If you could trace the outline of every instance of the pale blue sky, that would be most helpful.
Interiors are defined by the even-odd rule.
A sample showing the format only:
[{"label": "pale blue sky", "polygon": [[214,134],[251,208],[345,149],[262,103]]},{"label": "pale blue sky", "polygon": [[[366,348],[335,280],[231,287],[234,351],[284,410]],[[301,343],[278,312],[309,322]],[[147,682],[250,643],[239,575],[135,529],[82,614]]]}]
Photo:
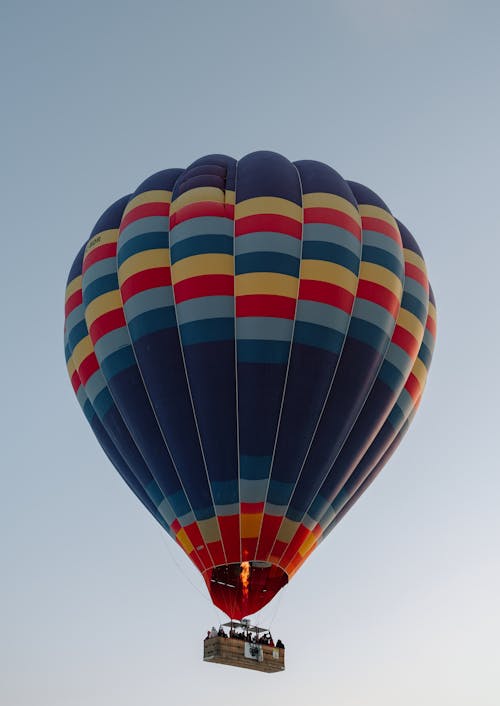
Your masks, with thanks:
[{"label": "pale blue sky", "polygon": [[[236,699],[243,706],[265,699],[266,703],[354,706],[496,706],[500,702],[499,523],[498,362],[500,354],[498,276],[500,253],[498,218],[500,94],[499,5],[493,2],[365,0],[159,2],[3,1],[0,11],[2,244],[3,404],[0,702],[6,706],[98,706],[164,703],[185,706],[221,704]],[[103,208],[161,168],[187,165],[202,154],[224,152],[238,158],[255,149],[275,149],[291,159],[314,158],[375,189],[415,235],[425,255],[438,306],[438,342],[424,401],[409,435],[380,478],[261,617],[287,643],[287,672],[272,677],[202,663],[202,640],[207,627],[221,618],[208,600],[201,578],[134,498],[109,465],[86,424],[66,377],[62,340],[64,286],[70,264]]]}]

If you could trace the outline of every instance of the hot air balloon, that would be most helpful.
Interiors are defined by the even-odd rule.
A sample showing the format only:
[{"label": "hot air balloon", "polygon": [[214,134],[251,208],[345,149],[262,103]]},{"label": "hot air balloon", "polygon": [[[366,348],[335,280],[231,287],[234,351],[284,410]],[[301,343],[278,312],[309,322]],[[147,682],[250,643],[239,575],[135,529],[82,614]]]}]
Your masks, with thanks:
[{"label": "hot air balloon", "polygon": [[374,479],[401,441],[421,400],[434,345],[436,313],[423,258],[414,237],[370,188],[344,179],[328,165],[315,161],[292,162],[273,152],[254,152],[237,161],[225,155],[207,155],[185,169],[164,169],[145,180],[133,193],[116,201],[102,214],[71,267],[66,290],[65,353],[72,385],[84,413],[106,455],[133,492],[202,573],[213,602],[233,620],[255,613],[278,593]]}]

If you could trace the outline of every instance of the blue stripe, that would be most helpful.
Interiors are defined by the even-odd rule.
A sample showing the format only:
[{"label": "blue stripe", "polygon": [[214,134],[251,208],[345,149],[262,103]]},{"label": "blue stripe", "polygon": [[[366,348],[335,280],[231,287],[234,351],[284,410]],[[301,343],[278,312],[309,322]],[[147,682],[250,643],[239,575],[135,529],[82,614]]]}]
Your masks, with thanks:
[{"label": "blue stripe", "polygon": [[349,337],[362,342],[366,344],[375,350],[381,353],[385,353],[389,342],[389,338],[383,330],[376,326],[366,321],[353,317],[350,323],[348,334]]},{"label": "blue stripe", "polygon": [[367,245],[363,243],[362,254],[362,260],[368,262],[373,263],[381,266],[389,270],[395,274],[402,280],[404,277],[404,266],[401,260],[400,260],[385,250]]},{"label": "blue stripe", "polygon": [[303,260],[320,260],[330,262],[341,265],[355,274],[358,275],[360,263],[359,257],[349,250],[337,244],[318,241],[305,241],[303,245]]},{"label": "blue stripe", "polygon": [[240,477],[249,480],[259,480],[268,478],[272,457],[273,456],[253,456],[244,454],[240,454]]},{"label": "blue stripe", "polygon": [[412,295],[405,291],[403,291],[403,296],[401,302],[401,308],[406,310],[413,314],[425,325],[426,320],[427,316],[427,303],[424,304],[421,300]]},{"label": "blue stripe", "polygon": [[233,255],[233,237],[221,234],[204,234],[187,238],[172,245],[170,253],[171,255],[171,263],[173,264],[185,258],[196,255],[204,254],[219,253]]},{"label": "blue stripe", "polygon": [[[119,240],[118,247],[117,258],[118,268],[130,257],[144,251],[168,248],[169,244],[168,233],[162,232],[146,232],[135,236],[121,245]],[[159,266],[161,266],[165,263],[160,263]]]},{"label": "blue stripe", "polygon": [[87,306],[94,300],[100,296],[109,292],[117,290],[119,287],[117,273],[115,272],[99,278],[89,283],[83,290],[84,303]]},{"label": "blue stripe", "polygon": [[344,340],[345,336],[336,330],[319,325],[296,320],[293,340],[295,342],[323,349],[339,354]]},{"label": "blue stripe", "polygon": [[127,322],[129,332],[132,340],[137,341],[144,336],[157,331],[175,327],[177,325],[174,307],[169,306],[151,310],[137,316],[133,319]]},{"label": "blue stripe", "polygon": [[387,385],[391,390],[396,391],[397,389],[401,389],[404,384],[405,379],[398,368],[397,368],[391,363],[389,361],[385,360],[378,374],[378,379]]},{"label": "blue stripe", "polygon": [[243,340],[237,342],[237,356],[238,362],[245,363],[286,363],[288,360],[290,346],[289,342],[281,341],[263,341]]},{"label": "blue stripe", "polygon": [[100,362],[100,366],[107,381],[109,381],[120,372],[136,365],[136,361],[131,346],[126,346],[114,352],[105,358]]},{"label": "blue stripe", "polygon": [[219,319],[209,319],[202,321],[190,322],[179,326],[183,347],[184,346],[213,341],[223,341],[234,340],[234,318],[221,318]]},{"label": "blue stripe", "polygon": [[300,260],[296,257],[281,253],[271,252],[252,252],[254,253],[241,254],[237,255],[235,261],[235,275],[257,272],[265,272],[276,273],[298,277],[300,268]]}]

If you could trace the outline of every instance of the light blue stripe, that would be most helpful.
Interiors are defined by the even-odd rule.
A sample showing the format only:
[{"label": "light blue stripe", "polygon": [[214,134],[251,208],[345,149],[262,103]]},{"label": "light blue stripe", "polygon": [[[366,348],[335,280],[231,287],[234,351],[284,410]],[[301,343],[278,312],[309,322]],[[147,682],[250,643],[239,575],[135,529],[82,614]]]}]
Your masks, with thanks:
[{"label": "light blue stripe", "polygon": [[183,324],[195,321],[200,321],[206,319],[234,317],[234,297],[230,296],[209,296],[188,300],[176,305],[176,313],[179,324]]},{"label": "light blue stripe", "polygon": [[242,317],[236,319],[236,337],[238,341],[245,340],[251,340],[255,341],[259,340],[276,341],[290,341],[293,329],[293,321],[286,319],[270,317]]},{"label": "light blue stripe", "polygon": [[170,242],[172,246],[187,238],[199,235],[210,234],[214,234],[225,235],[233,237],[234,223],[232,219],[222,217],[208,216],[203,216],[190,219],[182,222],[170,230]]}]

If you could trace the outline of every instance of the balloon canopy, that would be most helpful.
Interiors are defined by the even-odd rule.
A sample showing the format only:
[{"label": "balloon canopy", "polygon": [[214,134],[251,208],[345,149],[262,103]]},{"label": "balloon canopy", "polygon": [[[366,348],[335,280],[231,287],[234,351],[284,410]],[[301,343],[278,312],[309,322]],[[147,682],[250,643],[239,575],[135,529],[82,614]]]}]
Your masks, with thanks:
[{"label": "balloon canopy", "polygon": [[345,180],[328,165],[314,161],[291,162],[275,152],[255,152],[238,161],[223,155],[204,156],[186,169],[166,169],[145,180],[133,193],[118,200],[101,216],[71,267],[66,292],[65,350],[69,375],[80,405],[106,455],[134,493],[202,573],[214,603],[233,619],[254,613],[274,597],[374,479],[401,440],[420,402],[434,346],[436,313],[423,258],[415,239],[371,189]]}]

